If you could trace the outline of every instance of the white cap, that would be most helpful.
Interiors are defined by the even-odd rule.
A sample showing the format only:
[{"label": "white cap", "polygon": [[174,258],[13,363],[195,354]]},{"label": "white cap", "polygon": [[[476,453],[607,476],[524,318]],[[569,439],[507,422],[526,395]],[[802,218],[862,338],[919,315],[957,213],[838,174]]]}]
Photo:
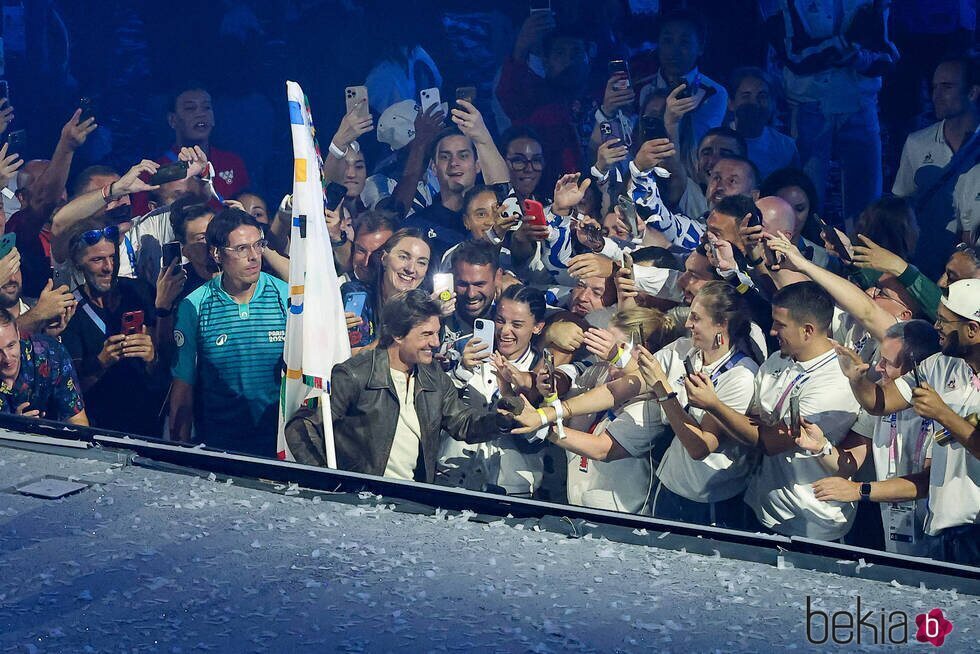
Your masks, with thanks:
[{"label": "white cap", "polygon": [[414,123],[420,107],[412,100],[403,100],[388,107],[380,116],[377,127],[377,137],[378,141],[389,145],[393,151],[398,150],[411,143],[415,135]]},{"label": "white cap", "polygon": [[980,322],[980,279],[964,279],[955,282],[948,287],[947,295],[941,298],[941,303],[950,311],[963,318],[973,321]]}]

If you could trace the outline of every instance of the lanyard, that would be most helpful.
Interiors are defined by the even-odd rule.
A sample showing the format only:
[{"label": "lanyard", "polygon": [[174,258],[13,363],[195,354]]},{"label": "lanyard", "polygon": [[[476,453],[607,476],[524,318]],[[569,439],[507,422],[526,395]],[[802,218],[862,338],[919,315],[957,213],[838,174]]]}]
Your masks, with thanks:
[{"label": "lanyard", "polygon": [[930,439],[926,436],[930,436],[934,433],[933,419],[924,419],[921,424],[914,454],[913,465],[913,473],[922,470],[925,459],[925,451],[929,444]]},{"label": "lanyard", "polygon": [[804,370],[787,386],[774,406],[772,411],[772,415],[775,419],[780,415],[782,406],[785,401],[792,391],[799,385],[800,387],[808,381],[813,372],[830,362],[836,359],[836,351],[831,350],[828,357],[821,361],[819,361],[810,368]]},{"label": "lanyard", "polygon": [[107,328],[105,323],[99,315],[95,311],[91,304],[82,294],[77,288],[73,294],[77,302],[81,304],[82,308],[95,325],[103,334],[107,334]]},{"label": "lanyard", "polygon": [[[917,472],[921,470],[925,457],[925,450],[928,444],[928,437],[932,431],[932,419],[925,419],[921,423],[913,454],[912,466],[910,472]],[[893,478],[897,476],[898,445],[897,441],[898,431],[897,427],[898,417],[897,413],[890,414],[889,441],[888,450],[889,454],[887,479]]]},{"label": "lanyard", "polygon": [[726,360],[715,368],[709,377],[713,385],[715,385],[721,375],[733,369],[746,356],[743,352],[732,349],[726,356]]},{"label": "lanyard", "polygon": [[136,276],[136,257],[134,249],[128,234],[124,236],[124,243],[127,254],[134,277]]}]

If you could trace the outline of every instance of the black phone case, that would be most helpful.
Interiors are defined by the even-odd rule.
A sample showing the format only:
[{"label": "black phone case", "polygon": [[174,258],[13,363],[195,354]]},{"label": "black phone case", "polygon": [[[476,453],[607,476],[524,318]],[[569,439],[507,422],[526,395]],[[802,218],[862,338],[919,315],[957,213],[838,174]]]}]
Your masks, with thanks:
[{"label": "black phone case", "polygon": [[183,161],[179,161],[160,168],[149,178],[148,183],[152,185],[159,185],[182,179],[186,176],[189,164]]}]

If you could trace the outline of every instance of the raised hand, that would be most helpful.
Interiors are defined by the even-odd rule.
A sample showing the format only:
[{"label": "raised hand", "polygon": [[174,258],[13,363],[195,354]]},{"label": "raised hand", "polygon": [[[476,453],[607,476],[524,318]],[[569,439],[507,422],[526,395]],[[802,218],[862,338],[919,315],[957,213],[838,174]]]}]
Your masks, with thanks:
[{"label": "raised hand", "polygon": [[443,128],[443,121],[445,116],[440,105],[432,105],[427,112],[419,111],[414,122],[415,135],[412,143],[413,147],[420,148],[426,151]]},{"label": "raised hand", "polygon": [[61,130],[61,142],[67,147],[72,150],[76,150],[84,144],[90,134],[98,127],[94,117],[90,117],[84,121],[79,122],[83,110],[77,109]]},{"label": "raised hand", "polygon": [[620,162],[626,160],[629,154],[629,150],[627,146],[623,145],[621,140],[617,139],[612,139],[601,144],[598,149],[597,153],[596,168],[602,173],[607,172],[611,167]]},{"label": "raised hand", "polygon": [[185,269],[180,264],[180,257],[176,257],[165,269],[160,270],[156,284],[156,306],[167,311],[172,308],[183,289],[187,279],[187,275]]},{"label": "raised hand", "polygon": [[764,234],[766,245],[773,251],[778,253],[783,256],[779,265],[779,269],[801,272],[809,262],[806,258],[794,244],[790,242],[786,235],[781,232],[777,234]]},{"label": "raised hand", "polygon": [[676,150],[673,144],[667,138],[659,138],[644,142],[640,147],[634,159],[635,166],[641,171],[648,171],[658,166],[664,161],[676,155]]},{"label": "raised hand", "polygon": [[366,99],[362,99],[343,117],[332,141],[339,149],[346,150],[348,146],[364,134],[374,130],[373,119],[370,112],[366,110]]},{"label": "raised hand", "polygon": [[847,347],[834,343],[833,346],[838,355],[838,362],[844,375],[852,382],[856,382],[864,376],[870,367],[869,364],[863,362],[856,352]]},{"label": "raised hand", "polygon": [[565,215],[576,207],[583,199],[587,190],[591,184],[591,178],[586,178],[579,184],[580,173],[564,174],[556,183],[552,208],[553,213],[560,215]]},{"label": "raised hand", "polygon": [[618,73],[608,79],[605,89],[601,109],[603,114],[608,117],[612,117],[617,110],[631,108],[636,99],[635,91],[631,86],[624,89],[616,89],[618,83],[627,78],[626,74]]},{"label": "raised hand", "polygon": [[478,338],[472,337],[463,348],[460,364],[466,369],[471,371],[478,366],[484,363],[490,359],[492,344],[485,343]]},{"label": "raised hand", "polygon": [[144,159],[129,170],[118,180],[110,185],[112,195],[118,198],[133,193],[156,190],[159,186],[149,184],[140,179],[140,175],[147,174],[152,175],[158,171],[160,166],[155,162],[150,160]]},{"label": "raised hand", "polygon": [[855,266],[861,268],[868,268],[899,277],[908,267],[908,263],[897,255],[877,244],[865,235],[858,234],[856,238],[861,242],[852,246],[852,260]]},{"label": "raised hand", "polygon": [[472,140],[475,145],[484,145],[492,142],[492,138],[486,126],[482,115],[472,103],[467,100],[461,99],[457,101],[457,107],[451,110],[451,120],[459,127],[460,131]]},{"label": "raised hand", "polygon": [[707,93],[703,87],[697,93],[690,97],[686,98],[677,98],[678,94],[687,88],[687,83],[679,85],[671,91],[666,100],[666,104],[664,116],[664,126],[671,127],[678,125],[683,117],[696,109]]},{"label": "raised hand", "polygon": [[62,316],[67,309],[74,306],[76,301],[68,286],[64,284],[55,289],[53,280],[49,279],[41,292],[37,302],[30,310],[32,315],[36,315],[39,321],[49,321]]},{"label": "raised hand", "polygon": [[592,277],[608,277],[612,274],[613,266],[612,260],[602,255],[591,253],[585,253],[573,257],[569,259],[568,273],[573,277],[580,279]]},{"label": "raised hand", "polygon": [[207,156],[198,145],[193,147],[182,147],[178,155],[178,160],[188,162],[188,170],[185,179],[195,177],[201,175],[208,167],[208,163]]},{"label": "raised hand", "polygon": [[14,108],[9,103],[9,99],[5,98],[0,101],[0,133],[4,133],[14,118]]},{"label": "raised hand", "polygon": [[799,435],[795,440],[796,445],[807,452],[814,453],[819,453],[826,445],[828,441],[820,427],[816,424],[801,418]]},{"label": "raised hand", "polygon": [[148,333],[145,324],[142,328],[141,333],[137,334],[125,335],[121,345],[121,356],[124,358],[135,358],[143,360],[147,363],[151,363],[155,357],[155,351],[152,340]]},{"label": "raised hand", "polygon": [[620,344],[612,333],[605,329],[593,327],[585,331],[584,336],[584,343],[588,351],[603,361],[611,361],[616,355],[619,349]]},{"label": "raised hand", "polygon": [[0,259],[0,286],[7,284],[20,269],[21,257],[17,248],[15,247]]},{"label": "raised hand", "polygon": [[0,187],[5,187],[17,172],[25,163],[18,152],[7,155],[8,143],[4,143],[0,149]]}]

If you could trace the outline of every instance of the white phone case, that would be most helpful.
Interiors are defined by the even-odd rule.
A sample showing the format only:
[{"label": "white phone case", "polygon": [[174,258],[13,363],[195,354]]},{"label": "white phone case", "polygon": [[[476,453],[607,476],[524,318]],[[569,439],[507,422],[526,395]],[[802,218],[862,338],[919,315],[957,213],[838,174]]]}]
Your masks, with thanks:
[{"label": "white phone case", "polygon": [[431,88],[425,89],[420,92],[421,107],[422,113],[427,113],[431,107],[441,105],[440,92],[436,86]]}]

